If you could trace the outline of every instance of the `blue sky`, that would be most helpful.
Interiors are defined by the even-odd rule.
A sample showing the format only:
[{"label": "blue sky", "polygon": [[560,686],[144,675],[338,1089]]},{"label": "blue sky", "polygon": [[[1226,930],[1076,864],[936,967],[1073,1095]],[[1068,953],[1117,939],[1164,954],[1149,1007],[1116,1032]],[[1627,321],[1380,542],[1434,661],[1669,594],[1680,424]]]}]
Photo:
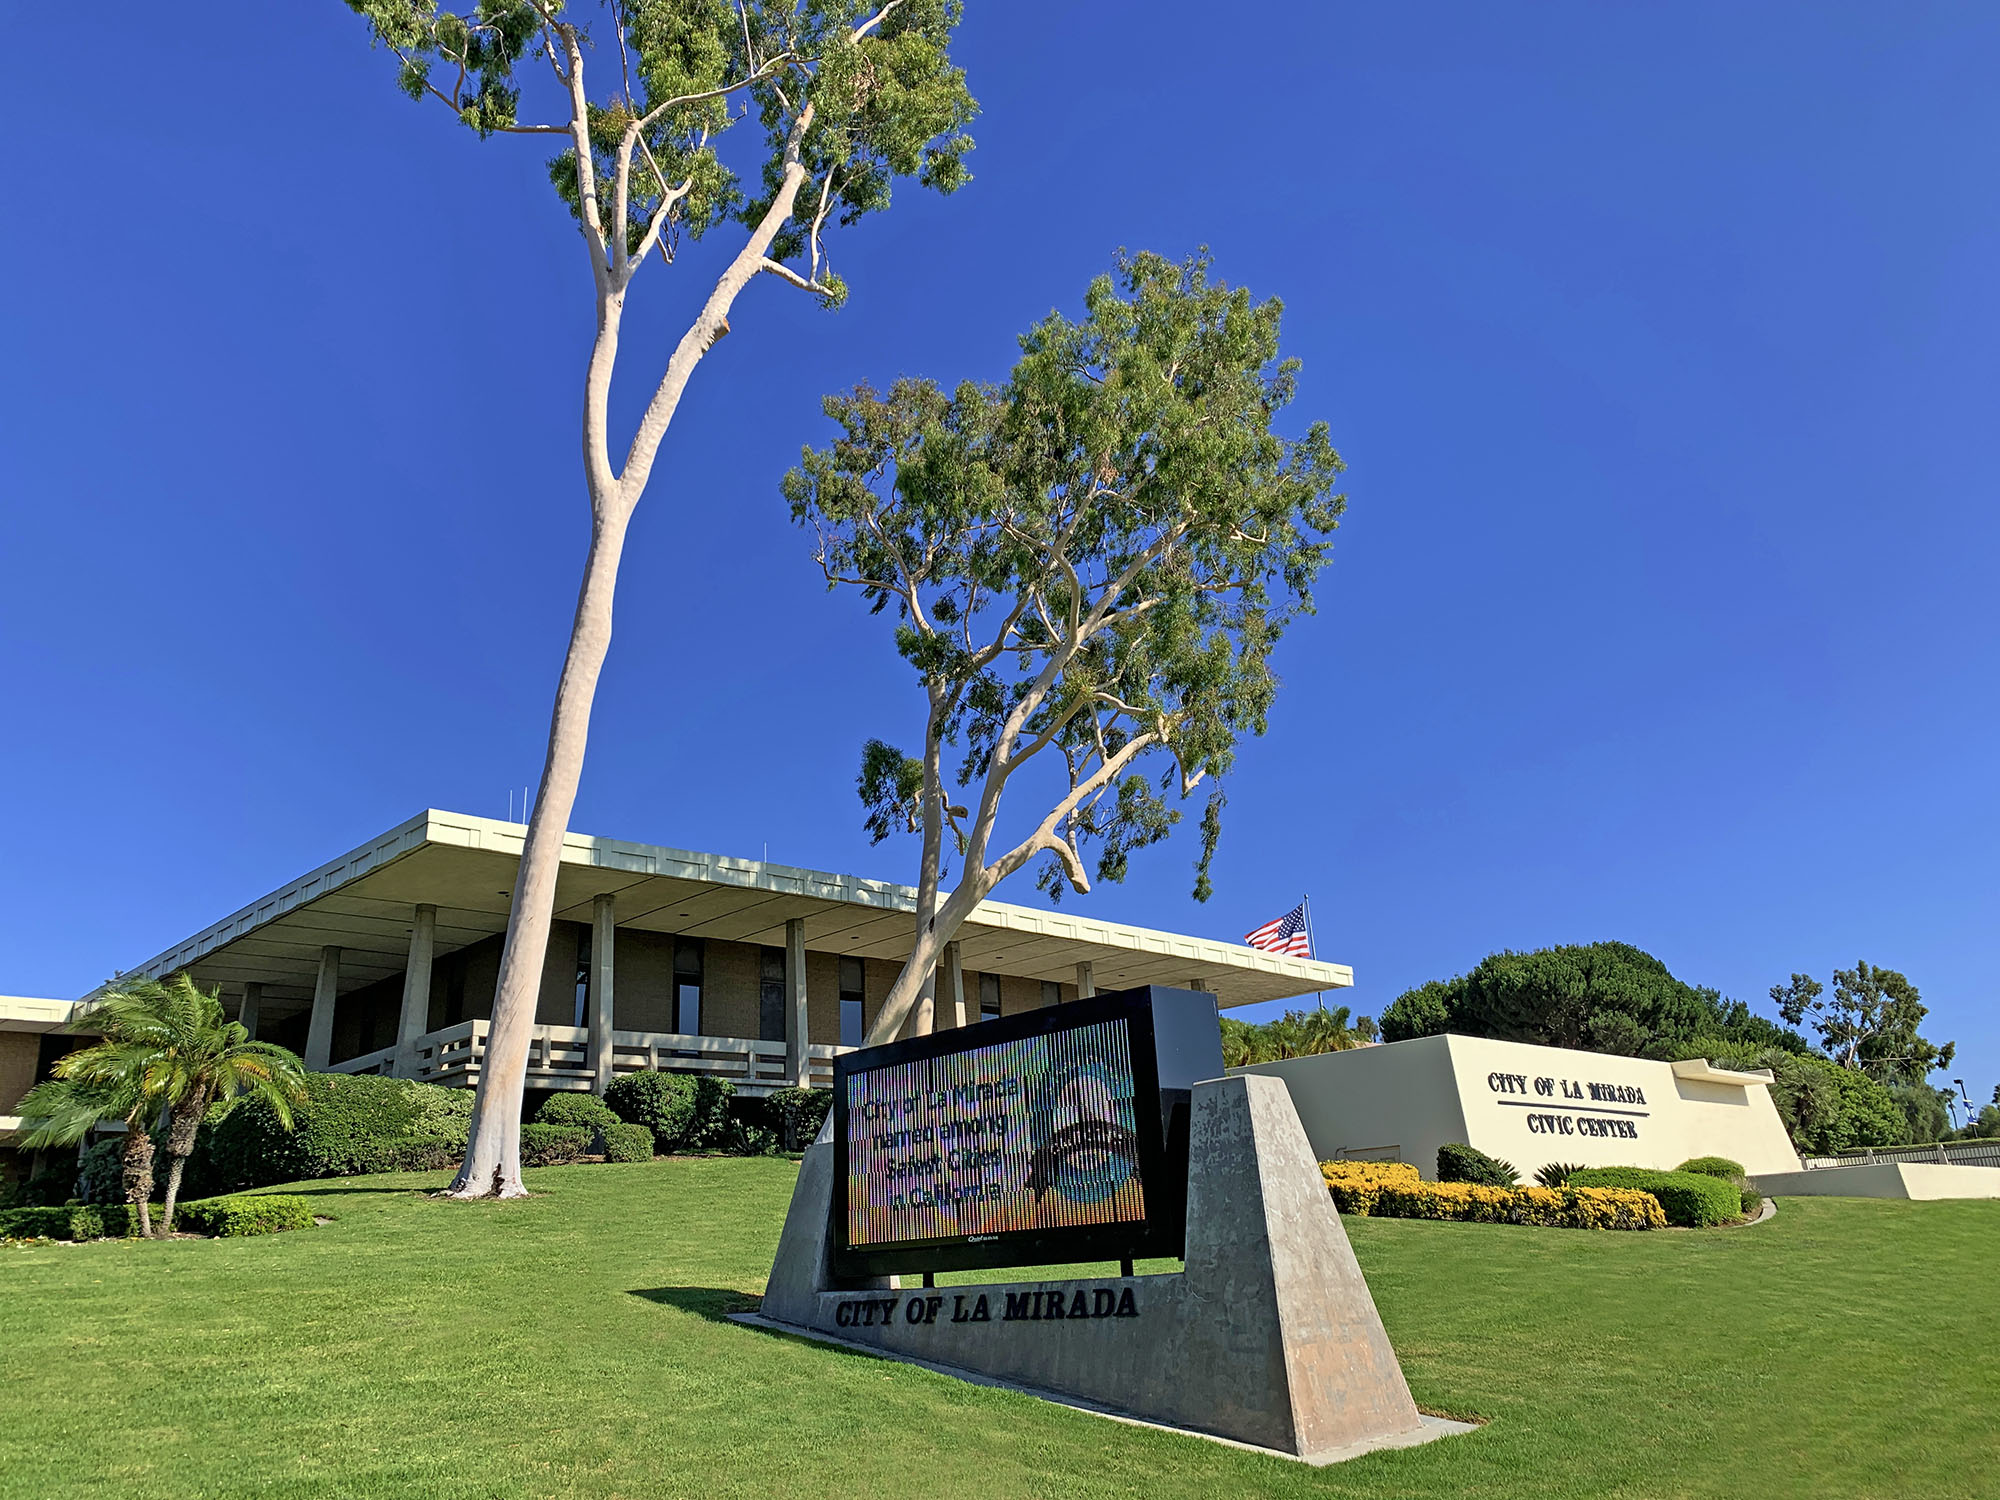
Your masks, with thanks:
[{"label": "blue sky", "polygon": [[[1218,275],[1285,298],[1287,345],[1306,365],[1293,421],[1326,418],[1350,465],[1351,506],[1316,616],[1289,638],[1271,733],[1242,754],[1210,905],[1189,900],[1191,836],[1149,854],[1089,911],[1230,938],[1312,894],[1323,955],[1354,965],[1361,1011],[1500,948],[1617,937],[1657,953],[1681,977],[1754,1001],[1785,975],[1871,960],[1909,973],[1982,1101],[2000,1076],[1996,646],[1994,410],[2000,264],[2000,13],[1974,6],[1284,7],[1265,24],[1183,4],[973,4],[957,49],[981,104],[972,184],[950,200],[914,191],[834,245],[853,300],[831,316],[775,282],[752,288],[684,403],[632,537],[576,827],[641,839],[907,879],[914,850],[866,844],[851,786],[861,739],[910,735],[918,701],[877,620],[823,590],[775,489],[802,443],[825,436],[817,398],[862,378],[999,376],[1029,321],[1078,298],[1118,246],[1214,251]],[[590,294],[581,245],[545,183],[540,142],[477,139],[401,97],[346,8],[223,0],[200,29],[164,9],[24,12],[4,112],[13,150],[0,197],[0,661],[8,814],[0,826],[0,991],[72,995],[429,804],[497,816],[535,773],[586,532],[574,431]],[[706,287],[708,246],[640,281],[621,396],[627,414]]]}]

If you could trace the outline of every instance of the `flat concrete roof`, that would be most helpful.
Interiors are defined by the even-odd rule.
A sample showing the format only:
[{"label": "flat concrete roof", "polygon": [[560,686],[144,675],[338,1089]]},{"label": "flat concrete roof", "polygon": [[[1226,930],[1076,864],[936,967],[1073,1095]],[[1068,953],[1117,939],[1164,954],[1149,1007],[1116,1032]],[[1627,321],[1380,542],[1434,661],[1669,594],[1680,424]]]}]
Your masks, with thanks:
[{"label": "flat concrete roof", "polygon": [[70,1019],[78,1003],[72,1000],[14,996],[0,996],[0,1031],[47,1033],[61,1029]]},{"label": "flat concrete roof", "polygon": [[[415,903],[437,907],[436,952],[444,954],[505,930],[510,895],[526,830],[521,824],[429,809],[120,975],[158,977],[185,968],[198,983],[238,991],[244,982],[261,981],[267,1010],[309,1005],[322,946],[339,945],[343,993],[398,974],[405,966]],[[908,885],[572,833],[564,841],[555,917],[588,923],[594,896],[613,893],[618,927],[781,946],[787,918],[803,917],[808,949],[896,961],[907,955],[917,895]],[[1150,983],[1181,985],[1199,979],[1227,1008],[1352,985],[1351,967],[1278,955],[1231,943],[988,901],[960,933],[963,962],[969,970],[1073,982],[1077,963],[1091,961],[1100,991]]]}]

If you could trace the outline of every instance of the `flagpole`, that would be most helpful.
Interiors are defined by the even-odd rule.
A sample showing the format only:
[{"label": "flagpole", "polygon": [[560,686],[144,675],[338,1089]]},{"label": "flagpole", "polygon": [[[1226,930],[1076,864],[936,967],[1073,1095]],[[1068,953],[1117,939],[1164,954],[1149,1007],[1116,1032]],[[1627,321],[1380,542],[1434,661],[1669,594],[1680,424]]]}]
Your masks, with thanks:
[{"label": "flagpole", "polygon": [[[1309,947],[1309,957],[1317,962],[1317,945],[1310,912],[1310,898],[1308,894],[1302,896],[1301,906],[1304,910],[1305,923]],[[1324,1013],[1323,991],[1316,990],[1316,1001],[1320,1010]]]}]

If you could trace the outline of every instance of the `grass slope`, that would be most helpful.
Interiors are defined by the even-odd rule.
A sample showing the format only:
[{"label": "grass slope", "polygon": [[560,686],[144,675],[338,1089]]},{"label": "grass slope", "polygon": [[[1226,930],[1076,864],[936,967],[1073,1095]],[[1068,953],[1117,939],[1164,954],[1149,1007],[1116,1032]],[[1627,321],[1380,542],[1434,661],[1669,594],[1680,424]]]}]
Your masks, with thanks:
[{"label": "grass slope", "polygon": [[1370,1220],[1346,1223],[1420,1405],[1491,1419],[1479,1433],[1321,1471],[1145,1429],[720,1321],[760,1289],[796,1169],[784,1161],[707,1159],[531,1172],[532,1200],[451,1206],[417,1194],[443,1176],[354,1179],[305,1186],[335,1224],[265,1239],[7,1248],[0,1252],[0,1496],[822,1496],[1492,1496],[1991,1496],[2000,1431],[1990,1394],[2000,1376],[2000,1304],[1989,1289],[2000,1204],[1786,1200],[1776,1221],[1748,1230],[1627,1234]]}]

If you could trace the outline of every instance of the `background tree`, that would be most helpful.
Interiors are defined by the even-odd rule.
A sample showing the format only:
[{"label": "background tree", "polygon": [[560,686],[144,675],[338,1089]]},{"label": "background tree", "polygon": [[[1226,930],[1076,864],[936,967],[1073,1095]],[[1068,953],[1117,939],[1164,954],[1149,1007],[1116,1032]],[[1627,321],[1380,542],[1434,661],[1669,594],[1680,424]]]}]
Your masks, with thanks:
[{"label": "background tree", "polygon": [[1691,986],[1676,978],[1658,958],[1626,943],[1605,942],[1490,955],[1467,974],[1424,984],[1401,995],[1381,1015],[1381,1034],[1387,1042],[1448,1032],[1624,1055],[1663,1056],[1702,1036],[1724,1046],[1777,1047],[1806,1052],[1806,1041],[1709,988]]},{"label": "background tree", "polygon": [[[519,1195],[519,1126],[527,1060],[564,838],[578,789],[594,692],[610,640],[615,579],[627,529],[687,382],[706,352],[727,331],[735,299],[753,278],[766,273],[835,306],[846,290],[826,259],[826,230],[887,206],[893,179],[907,176],[946,193],[963,183],[973,102],[946,49],[960,12],[956,0],[801,0],[780,4],[718,0],[613,0],[595,8],[596,27],[576,22],[562,0],[484,0],[468,11],[439,10],[434,0],[347,0],[399,64],[399,84],[414,100],[438,102],[479,135],[541,135],[559,147],[549,174],[581,231],[593,287],[594,330],[582,388],[583,479],[591,517],[591,543],[551,718],[545,763],[514,888],[470,1143],[453,1196]],[[745,231],[672,353],[619,462],[610,443],[608,407],[629,287],[650,259],[672,265],[680,246],[730,222]],[[753,107],[764,135],[748,191],[720,151],[726,131]],[[522,110],[523,89],[539,77],[551,104],[544,115]]]},{"label": "background tree", "polygon": [[[1151,253],[1120,257],[1117,274],[1091,283],[1080,323],[1054,312],[1031,330],[1005,386],[963,384],[948,396],[930,381],[900,380],[884,396],[865,386],[825,403],[843,434],[827,448],[807,451],[784,485],[795,519],[813,528],[828,585],[857,586],[876,609],[893,611],[897,651],[914,667],[926,701],[919,755],[873,741],[863,753],[860,788],[874,838],[905,828],[922,836],[914,947],[867,1036],[871,1044],[930,1024],[918,1005],[945,944],[998,883],[1032,861],[1050,897],[1124,876],[1131,853],[1165,838],[1180,816],[1165,797],[1219,781],[1243,736],[1262,733],[1277,685],[1269,654],[1291,619],[1306,609],[1345,499],[1331,492],[1342,466],[1322,423],[1289,441],[1271,423],[1293,397],[1297,363],[1278,358],[1281,305],[1209,280],[1206,253],[1180,266]],[[1033,820],[1001,837],[1002,797],[1024,778],[1038,787]],[[1204,900],[1223,803],[1218,789],[1207,800],[1195,895]],[[940,901],[947,833],[957,862],[957,885]]]},{"label": "background tree", "polygon": [[1853,970],[1835,970],[1832,995],[1810,976],[1795,973],[1788,984],[1774,986],[1769,993],[1789,1025],[1811,1022],[1829,1055],[1846,1067],[1863,1071],[1881,1081],[1899,1080],[1920,1083],[1931,1071],[1949,1066],[1955,1054],[1955,1042],[1936,1046],[1920,1036],[1918,1028],[1928,1012],[1916,987],[1902,973],[1858,961]]},{"label": "background tree", "polygon": [[1352,1049],[1372,1043],[1378,1034],[1375,1022],[1365,1014],[1350,1021],[1350,1008],[1343,1006],[1329,1010],[1289,1011],[1279,1018],[1260,1024],[1223,1016],[1221,1026],[1224,1064],[1231,1067]]}]

